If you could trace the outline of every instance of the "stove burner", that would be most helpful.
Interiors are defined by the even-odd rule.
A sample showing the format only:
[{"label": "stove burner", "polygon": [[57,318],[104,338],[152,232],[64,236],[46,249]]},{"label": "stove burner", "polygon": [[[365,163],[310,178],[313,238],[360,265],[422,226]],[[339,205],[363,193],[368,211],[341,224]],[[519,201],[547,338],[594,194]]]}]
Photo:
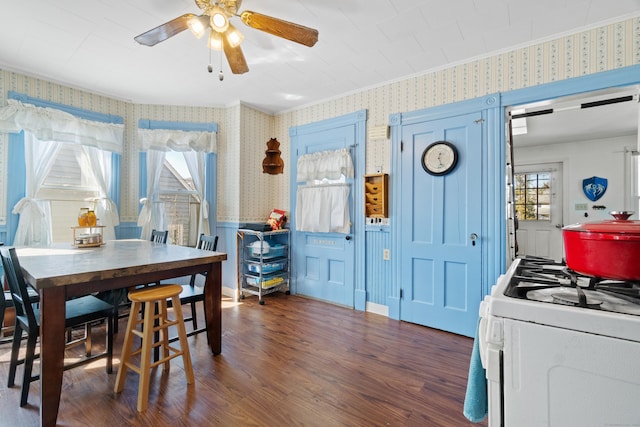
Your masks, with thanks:
[{"label": "stove burner", "polygon": [[553,302],[565,305],[577,306],[589,308],[596,308],[602,305],[602,301],[591,297],[584,296],[584,302],[582,296],[577,292],[559,292],[551,295]]},{"label": "stove burner", "polygon": [[560,263],[553,260],[535,257],[525,257],[518,260],[515,270],[504,293],[508,296],[517,298],[535,300],[550,303],[593,309],[640,315],[640,282],[618,281],[588,276],[571,270],[564,263]]}]

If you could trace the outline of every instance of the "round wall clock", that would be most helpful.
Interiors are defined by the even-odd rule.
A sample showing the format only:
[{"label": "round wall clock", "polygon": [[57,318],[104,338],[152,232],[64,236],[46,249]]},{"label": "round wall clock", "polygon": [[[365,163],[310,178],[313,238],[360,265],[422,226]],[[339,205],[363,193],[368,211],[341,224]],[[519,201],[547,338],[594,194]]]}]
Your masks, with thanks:
[{"label": "round wall clock", "polygon": [[444,141],[438,141],[429,145],[424,151],[422,155],[422,166],[427,173],[437,176],[444,175],[452,171],[456,166],[458,159],[458,153],[456,147],[451,143]]}]

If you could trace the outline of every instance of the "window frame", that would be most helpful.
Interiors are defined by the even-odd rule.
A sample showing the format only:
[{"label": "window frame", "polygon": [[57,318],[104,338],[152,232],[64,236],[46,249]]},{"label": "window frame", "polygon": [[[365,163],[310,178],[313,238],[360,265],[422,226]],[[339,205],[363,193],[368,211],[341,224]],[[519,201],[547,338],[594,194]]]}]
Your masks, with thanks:
[{"label": "window frame", "polygon": [[[548,171],[529,171],[525,172],[514,173],[514,204],[516,216],[519,221],[540,221],[551,222],[552,187],[552,173]],[[541,206],[546,206],[548,212],[545,217],[541,218],[540,209]],[[534,217],[528,217],[528,206],[534,206]],[[535,176],[536,187],[527,186],[527,183],[532,182],[529,176]],[[548,198],[547,203],[540,203],[540,195],[544,195]],[[519,186],[519,176],[524,176],[524,188]],[[529,194],[535,195],[535,203],[529,203]],[[522,210],[518,207],[524,207],[523,210],[525,217],[521,218],[519,214]],[[540,185],[540,181],[546,181],[547,185],[546,187]],[[524,203],[519,203],[519,199],[523,197],[524,193]],[[546,190],[544,194],[540,194],[542,189]],[[547,178],[540,179],[543,174]]]},{"label": "window frame", "polygon": [[[8,134],[7,202],[8,210],[5,222],[6,238],[5,243],[14,241],[19,221],[19,214],[12,214],[12,207],[26,195],[26,174],[24,140],[24,131]],[[123,116],[102,113],[44,100],[13,91],[8,91],[7,98],[17,100],[40,107],[58,109],[83,119],[106,123],[124,124]],[[109,198],[114,202],[119,213],[120,209],[120,184],[121,154],[112,151],[112,158],[111,163],[112,173]],[[118,237],[118,227],[115,227],[116,237]]]},{"label": "window frame", "polygon": [[[217,153],[207,153],[205,169],[205,185],[204,198],[209,205],[208,222],[212,234],[217,227],[216,211],[217,189]],[[143,129],[159,129],[189,131],[197,131],[218,132],[218,126],[216,122],[207,123],[158,121],[146,119],[139,119],[138,128]],[[139,193],[140,197],[146,197],[147,191],[147,155],[146,151],[139,151],[139,172],[138,178],[139,182]],[[138,215],[142,209],[142,203],[138,208]],[[140,233],[141,227],[138,227]],[[157,203],[157,200],[152,201]]]}]

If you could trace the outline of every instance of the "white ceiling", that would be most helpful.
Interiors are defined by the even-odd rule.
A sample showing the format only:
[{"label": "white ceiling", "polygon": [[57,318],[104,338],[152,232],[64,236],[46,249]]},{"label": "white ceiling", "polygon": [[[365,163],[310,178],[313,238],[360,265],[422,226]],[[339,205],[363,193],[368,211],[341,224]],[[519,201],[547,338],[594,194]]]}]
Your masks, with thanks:
[{"label": "white ceiling", "polygon": [[242,102],[270,113],[277,113],[475,58],[630,16],[640,16],[640,0],[353,0],[244,0],[240,10],[251,10],[319,29],[319,41],[312,49],[247,27],[237,17],[232,20],[245,36],[242,46],[250,71],[242,75],[232,75],[225,60],[221,66],[226,78],[219,82],[220,52],[212,53],[213,73],[208,74],[209,52],[204,39],[198,40],[186,31],[153,47],[142,46],[133,41],[133,37],[185,13],[200,14],[193,0],[16,0],[1,2],[0,68],[18,72],[135,103],[173,105],[226,106]]},{"label": "white ceiling", "polygon": [[[640,124],[640,84],[627,87],[612,88],[604,90],[513,107],[513,115],[523,110],[527,113],[546,111],[552,111],[551,113],[526,117],[527,133],[513,137],[514,146],[528,146],[601,139],[633,135],[637,135]],[[612,102],[605,105],[582,108],[584,104],[606,101]],[[627,101],[613,102],[628,97],[632,98]]]}]

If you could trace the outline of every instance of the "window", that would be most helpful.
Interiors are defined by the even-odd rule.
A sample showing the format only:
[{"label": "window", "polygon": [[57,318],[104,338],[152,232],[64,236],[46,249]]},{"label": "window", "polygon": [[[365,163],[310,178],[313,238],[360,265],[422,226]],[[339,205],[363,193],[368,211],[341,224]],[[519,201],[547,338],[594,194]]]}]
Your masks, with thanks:
[{"label": "window", "polygon": [[165,211],[165,217],[169,234],[168,238],[171,243],[186,246],[193,246],[197,245],[198,232],[197,228],[200,209],[199,197],[182,152],[171,151],[166,153],[166,157],[160,177],[158,197],[160,201],[164,203]]},{"label": "window", "polygon": [[551,183],[551,177],[549,172],[530,172],[526,173],[515,174],[515,205],[516,215],[519,220],[527,220],[550,221]]},{"label": "window", "polygon": [[72,238],[71,227],[78,225],[77,216],[80,208],[87,207],[94,210],[94,201],[100,194],[99,187],[95,180],[94,176],[90,171],[89,161],[81,145],[69,143],[63,143],[57,153],[52,167],[35,196],[39,199],[51,201],[51,215],[52,237],[54,243],[71,242]]}]

